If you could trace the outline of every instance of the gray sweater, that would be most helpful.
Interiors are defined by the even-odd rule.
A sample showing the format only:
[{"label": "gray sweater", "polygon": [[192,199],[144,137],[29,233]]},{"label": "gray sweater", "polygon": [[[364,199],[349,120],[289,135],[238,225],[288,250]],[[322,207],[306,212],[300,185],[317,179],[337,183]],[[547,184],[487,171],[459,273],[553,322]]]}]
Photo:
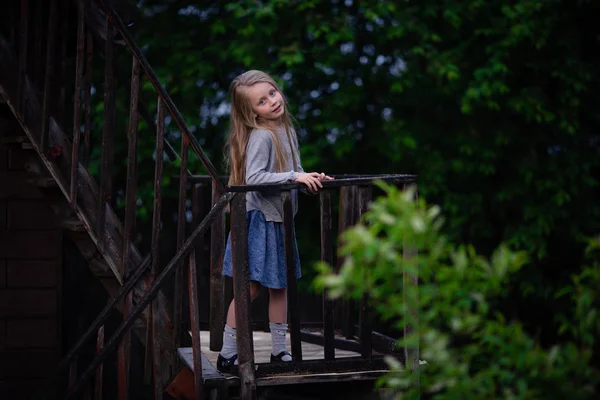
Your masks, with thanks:
[{"label": "gray sweater", "polygon": [[[284,129],[279,130],[276,132],[285,152],[288,156],[287,159],[286,172],[276,172],[276,152],[272,137],[268,131],[255,129],[251,133],[246,149],[246,184],[252,185],[286,183],[294,181],[297,177],[299,172],[304,172],[300,163],[299,155],[296,156],[298,171],[295,172],[288,139]],[[283,218],[282,204],[280,194],[275,191],[263,192],[255,192],[246,193],[247,211],[256,210],[262,211],[267,221],[282,222]],[[297,190],[291,190],[293,213],[295,217],[297,210]]]}]

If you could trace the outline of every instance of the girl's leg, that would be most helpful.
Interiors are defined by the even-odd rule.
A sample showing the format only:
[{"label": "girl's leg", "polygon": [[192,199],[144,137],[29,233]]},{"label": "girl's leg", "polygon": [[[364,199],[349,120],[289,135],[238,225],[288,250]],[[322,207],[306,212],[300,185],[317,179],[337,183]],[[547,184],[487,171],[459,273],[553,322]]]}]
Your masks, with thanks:
[{"label": "girl's leg", "polygon": [[[226,324],[231,327],[235,329],[236,325],[235,320],[235,299],[233,299],[230,304],[227,315]],[[251,281],[250,286],[250,290],[251,302],[260,294],[260,290],[261,286],[258,282]]]},{"label": "girl's leg", "polygon": [[286,350],[286,336],[288,328],[287,319],[287,291],[285,288],[281,289],[275,289],[269,288],[269,312],[270,328],[272,340],[272,354],[271,361],[283,361],[287,362],[293,360]]},{"label": "girl's leg", "polygon": [[273,323],[287,323],[287,289],[275,289],[269,288],[269,321]]},{"label": "girl's leg", "polygon": [[[237,354],[236,335],[235,312],[235,303],[233,299],[229,307],[223,335],[223,345],[219,355],[225,359],[230,359]],[[253,281],[250,284],[250,290],[251,302],[260,294],[260,284]],[[237,364],[237,359],[234,363]]]}]

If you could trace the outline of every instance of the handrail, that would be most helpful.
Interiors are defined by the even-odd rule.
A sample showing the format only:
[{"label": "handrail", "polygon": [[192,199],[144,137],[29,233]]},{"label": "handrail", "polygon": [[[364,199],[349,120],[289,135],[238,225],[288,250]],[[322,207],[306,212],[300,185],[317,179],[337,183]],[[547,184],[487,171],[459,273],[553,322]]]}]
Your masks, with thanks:
[{"label": "handrail", "polygon": [[[418,175],[412,174],[341,174],[332,176],[334,180],[321,181],[323,188],[336,188],[357,185],[369,184],[377,180],[381,180],[387,183],[400,184],[415,183]],[[299,183],[291,182],[289,183],[250,185],[229,185],[225,186],[225,190],[229,192],[266,191],[277,189],[279,190],[302,189],[306,188],[305,184]],[[212,177],[205,175],[192,175],[187,177],[187,181],[191,183],[208,183],[212,181]],[[218,178],[223,182],[227,182],[228,176],[220,176]]]},{"label": "handrail", "polygon": [[[358,177],[337,179],[333,180],[322,180],[323,189],[332,188],[337,188],[356,185],[367,185],[371,184],[375,181],[380,180],[388,183],[401,184],[412,183],[416,181],[416,175],[400,174],[391,175],[367,175]],[[224,188],[229,192],[241,192],[258,191],[281,190],[302,189],[306,187],[303,183],[295,183],[273,184],[249,185],[231,185]]]}]

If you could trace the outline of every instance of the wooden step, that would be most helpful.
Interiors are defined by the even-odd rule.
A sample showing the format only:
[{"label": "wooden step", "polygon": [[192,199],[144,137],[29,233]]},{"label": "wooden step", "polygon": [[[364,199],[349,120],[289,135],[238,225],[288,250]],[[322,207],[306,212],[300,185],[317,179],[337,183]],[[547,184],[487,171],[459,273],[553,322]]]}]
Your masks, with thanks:
[{"label": "wooden step", "polygon": [[70,231],[77,232],[86,232],[86,230],[85,226],[82,221],[76,218],[66,218],[68,219],[63,219],[58,221],[58,225],[62,228]]},{"label": "wooden step", "polygon": [[58,186],[57,182],[51,177],[35,177],[37,178],[33,178],[27,179],[27,182],[32,184],[37,187],[42,188],[57,188]]},{"label": "wooden step", "polygon": [[7,144],[21,144],[26,142],[30,143],[30,142],[27,136],[23,136],[17,135],[19,136],[8,136],[0,138],[0,143]]},{"label": "wooden step", "polygon": [[0,143],[11,146],[18,146],[24,150],[35,150],[33,145],[27,136],[8,136],[6,137],[0,138]]},{"label": "wooden step", "polygon": [[[239,379],[237,376],[226,374],[219,372],[207,357],[202,353],[202,378],[205,385],[213,386],[217,386],[216,384],[227,379]],[[193,355],[193,351],[191,347],[182,347],[177,349],[177,355],[189,369],[193,372],[194,368]]]}]

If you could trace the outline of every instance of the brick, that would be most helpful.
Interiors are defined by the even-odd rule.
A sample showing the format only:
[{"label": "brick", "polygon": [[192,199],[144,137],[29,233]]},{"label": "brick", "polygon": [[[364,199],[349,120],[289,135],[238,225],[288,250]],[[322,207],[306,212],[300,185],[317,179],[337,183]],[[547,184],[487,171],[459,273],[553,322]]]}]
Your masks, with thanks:
[{"label": "brick", "polygon": [[[5,396],[4,398],[12,400],[28,400],[32,398],[32,396],[38,394],[36,391],[46,383],[43,379],[12,379],[8,381],[0,381],[0,393]],[[48,400],[55,399],[57,398],[55,394],[44,394],[45,399],[47,395]]]},{"label": "brick", "polygon": [[48,317],[57,315],[57,294],[55,290],[51,289],[40,289],[18,290],[4,289],[0,291],[0,318],[16,318],[39,317]]},{"label": "brick", "polygon": [[28,161],[28,156],[26,152],[22,150],[11,149],[7,151],[7,167],[9,171],[21,171],[25,170],[25,166]]},{"label": "brick", "polygon": [[21,259],[57,259],[61,253],[61,235],[60,231],[5,231],[0,233],[0,258]]},{"label": "brick", "polygon": [[58,268],[59,266],[57,261],[32,261],[26,260],[20,261],[10,260],[6,262],[6,286],[10,288],[51,288],[56,287],[58,279]]},{"label": "brick", "polygon": [[2,231],[6,230],[7,226],[7,202],[3,200],[0,200],[0,231]]},{"label": "brick", "polygon": [[60,361],[58,351],[56,350],[34,350],[24,349],[22,350],[4,350],[0,351],[0,379],[13,378],[40,378],[49,377]]},{"label": "brick", "polygon": [[7,202],[7,213],[6,224],[8,230],[39,229],[56,229],[55,214],[47,203],[41,200],[13,200]]},{"label": "brick", "polygon": [[7,262],[4,260],[0,260],[0,289],[1,289],[6,287],[7,267]]},{"label": "brick", "polygon": [[57,326],[56,319],[44,319],[6,320],[6,348],[55,348],[58,346],[57,333]]},{"label": "brick", "polygon": [[27,182],[26,179],[30,179],[34,176],[28,172],[0,172],[0,188],[3,188],[0,192],[0,199],[43,199],[42,195],[38,189],[34,185]]}]

